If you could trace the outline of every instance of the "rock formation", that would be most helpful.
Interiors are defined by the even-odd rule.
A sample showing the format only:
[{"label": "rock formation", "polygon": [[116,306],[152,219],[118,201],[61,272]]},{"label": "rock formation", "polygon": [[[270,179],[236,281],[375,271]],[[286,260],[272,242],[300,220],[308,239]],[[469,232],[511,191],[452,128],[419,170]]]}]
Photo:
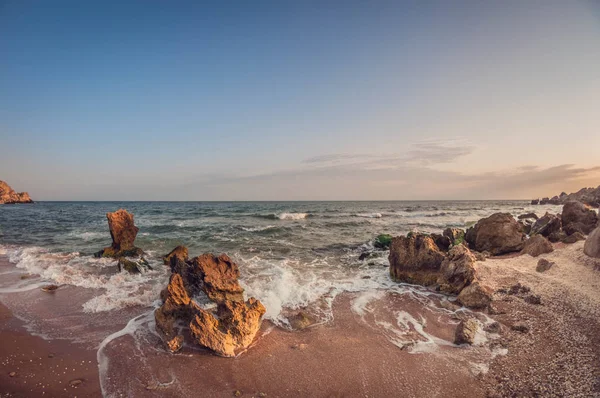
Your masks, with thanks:
[{"label": "rock formation", "polygon": [[567,201],[563,207],[562,215],[561,216],[563,229],[567,235],[573,235],[576,231],[587,235],[594,230],[598,222],[598,216],[596,212],[580,202],[576,201]]},{"label": "rock formation", "polygon": [[440,291],[447,293],[458,294],[467,286],[471,284],[475,279],[476,270],[475,268],[476,260],[474,255],[464,245],[460,244],[451,248],[440,267],[440,275],[437,282],[440,287]]},{"label": "rock formation", "polygon": [[396,281],[429,286],[435,285],[439,276],[440,267],[444,258],[444,254],[439,248],[431,237],[427,235],[411,233],[407,236],[394,237],[391,244],[389,257],[391,277]]},{"label": "rock formation", "polygon": [[19,193],[15,192],[6,182],[0,180],[0,204],[7,204],[30,203],[34,203],[27,192],[23,192]]},{"label": "rock formation", "polygon": [[519,223],[508,213],[496,213],[488,217],[480,220],[472,227],[466,231],[465,239],[468,243],[470,248],[480,252],[487,251],[494,255],[520,251],[523,247],[525,236]]},{"label": "rock formation", "polygon": [[112,240],[112,245],[99,251],[96,255],[98,257],[112,257],[116,258],[123,257],[131,257],[140,256],[144,253],[141,249],[134,246],[134,242],[139,229],[134,224],[133,215],[125,210],[121,209],[115,212],[105,214],[108,220],[109,228]]},{"label": "rock formation", "polygon": [[600,258],[600,226],[593,231],[589,235],[586,240],[584,246],[584,253],[589,256],[596,258]]},{"label": "rock formation", "polygon": [[543,217],[539,218],[533,225],[529,234],[534,235],[539,234],[543,236],[548,237],[552,234],[561,230],[562,223],[560,217],[554,214],[546,213]]},{"label": "rock formation", "polygon": [[175,257],[176,258],[184,262],[188,260],[188,251],[187,247],[181,245],[179,246],[178,246],[165,256],[164,255],[163,260],[165,265],[170,265],[171,261],[171,259]]},{"label": "rock formation", "polygon": [[[205,254],[187,261],[187,247],[178,247],[168,255],[172,272],[169,284],[161,294],[163,305],[154,312],[157,328],[165,338],[168,348],[173,352],[180,349],[184,340],[183,334],[176,327],[179,321],[187,325],[195,342],[214,351],[219,355],[229,357],[235,356],[236,352],[249,346],[260,328],[262,317],[266,310],[260,301],[253,298],[243,301],[243,289],[238,283],[239,267],[226,255],[215,256],[211,254]],[[193,298],[204,297],[216,304],[216,308],[204,307],[198,304]]]},{"label": "rock formation", "polygon": [[596,188],[584,188],[575,193],[567,194],[563,192],[560,196],[555,196],[551,199],[547,198],[544,198],[540,200],[536,199],[532,200],[531,204],[534,205],[538,204],[542,205],[547,204],[555,204],[557,205],[564,204],[570,201],[578,201],[586,205],[596,208],[600,207],[600,185]]},{"label": "rock formation", "polygon": [[540,235],[536,235],[526,240],[523,250],[520,252],[523,254],[528,254],[532,256],[532,257],[536,257],[542,254],[549,253],[554,250],[552,245],[549,240],[544,237]]}]

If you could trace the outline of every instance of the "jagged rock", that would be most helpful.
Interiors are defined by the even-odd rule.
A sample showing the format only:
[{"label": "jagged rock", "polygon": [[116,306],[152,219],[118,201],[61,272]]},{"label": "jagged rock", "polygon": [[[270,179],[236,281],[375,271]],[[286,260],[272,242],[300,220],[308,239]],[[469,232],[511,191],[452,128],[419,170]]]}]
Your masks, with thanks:
[{"label": "jagged rock", "polygon": [[23,192],[19,193],[15,192],[6,182],[0,180],[0,204],[7,204],[30,203],[34,203],[27,192]]},{"label": "jagged rock", "polygon": [[133,257],[143,255],[143,251],[133,245],[139,229],[134,224],[133,214],[129,213],[123,209],[119,209],[118,211],[106,214],[107,219],[112,240],[112,245],[94,254],[98,257]]},{"label": "jagged rock", "polygon": [[476,269],[475,268],[476,258],[465,245],[460,244],[452,247],[443,261],[440,268],[440,275],[437,282],[440,286],[440,291],[447,293],[459,294],[466,286],[471,284],[475,278]]},{"label": "jagged rock", "polygon": [[550,261],[546,259],[540,259],[537,264],[536,269],[536,271],[541,273],[546,271],[550,269],[551,267],[555,265],[555,263]]},{"label": "jagged rock", "polygon": [[483,285],[478,281],[474,281],[468,286],[463,289],[457,297],[457,301],[466,307],[471,308],[479,309],[487,307],[492,301],[493,293],[492,289],[487,286]]},{"label": "jagged rock", "polygon": [[577,232],[588,234],[595,229],[598,222],[598,216],[596,212],[580,202],[576,201],[570,201],[565,203],[561,217],[563,229],[567,235],[571,235]]},{"label": "jagged rock", "polygon": [[554,232],[557,232],[561,230],[561,220],[559,216],[548,213],[546,213],[543,217],[539,218],[533,225],[530,234],[534,235],[538,234],[547,237]]},{"label": "jagged rock", "polygon": [[176,258],[184,262],[188,260],[188,251],[187,247],[180,245],[175,248],[165,256],[163,257],[163,261],[165,265],[170,265],[171,261],[172,258]]},{"label": "jagged rock", "polygon": [[577,242],[578,241],[585,240],[586,238],[584,234],[578,231],[575,232],[570,235],[566,236],[564,236],[560,241],[566,244],[572,244]]},{"label": "jagged rock", "polygon": [[191,271],[194,275],[201,282],[202,290],[205,292],[209,299],[217,303],[221,303],[227,300],[238,301],[243,301],[243,288],[238,284],[239,272],[238,267],[227,255],[223,254],[216,256],[212,254],[205,254],[191,259]]},{"label": "jagged rock", "polygon": [[406,237],[396,237],[392,239],[389,256],[391,277],[396,281],[422,285],[427,286],[434,285],[438,279],[441,264],[444,258],[443,254],[430,236],[421,234],[410,234]]},{"label": "jagged rock", "polygon": [[531,201],[531,205],[538,205],[540,202],[540,200],[538,199],[534,199]]},{"label": "jagged rock", "polygon": [[[239,270],[237,265],[226,255],[215,256],[208,253],[185,262],[187,248],[183,247],[176,253],[168,259],[173,270],[168,287],[161,292],[162,306],[155,311],[156,326],[165,338],[167,346],[172,352],[179,350],[183,343],[183,336],[175,327],[179,322],[188,326],[194,339],[198,344],[211,349],[221,356],[234,356],[237,351],[248,347],[260,328],[262,316],[267,312],[262,303],[254,298],[243,301],[243,289],[238,283]],[[208,307],[200,307],[192,298],[203,294],[216,304],[216,309]]]},{"label": "jagged rock", "polygon": [[518,219],[521,220],[528,219],[532,219],[537,220],[538,218],[538,216],[534,213],[526,213],[518,216]]},{"label": "jagged rock", "polygon": [[532,257],[536,257],[542,254],[549,253],[555,250],[549,240],[544,237],[540,235],[535,235],[527,240],[521,253],[531,255]]},{"label": "jagged rock", "polygon": [[250,298],[247,302],[229,301],[225,301],[218,306],[217,317],[209,312],[199,308],[190,324],[190,329],[194,337],[199,344],[211,349],[221,356],[230,357],[234,356],[237,349],[248,347],[252,342],[256,334],[260,327],[261,319],[266,310],[262,303],[254,298]]},{"label": "jagged rock", "polygon": [[458,345],[463,344],[473,344],[475,339],[476,334],[479,328],[477,321],[473,319],[468,319],[460,322],[456,329],[455,334],[454,344]]},{"label": "jagged rock", "polygon": [[600,226],[593,231],[589,235],[586,240],[584,246],[584,253],[589,256],[596,258],[600,258]]},{"label": "jagged rock", "polygon": [[498,255],[506,253],[520,251],[524,245],[525,236],[516,220],[508,213],[496,213],[488,217],[480,220],[472,227],[467,230],[465,238],[471,248],[477,251],[488,251],[493,255]]}]

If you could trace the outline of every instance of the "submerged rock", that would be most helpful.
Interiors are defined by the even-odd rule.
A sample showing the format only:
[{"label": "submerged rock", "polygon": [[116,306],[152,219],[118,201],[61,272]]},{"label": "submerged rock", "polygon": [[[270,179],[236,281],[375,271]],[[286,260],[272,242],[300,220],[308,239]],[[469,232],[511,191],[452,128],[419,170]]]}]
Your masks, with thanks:
[{"label": "submerged rock", "polygon": [[[195,342],[214,351],[219,355],[228,357],[235,356],[236,351],[249,347],[260,327],[262,317],[266,311],[262,303],[254,298],[243,301],[243,289],[238,283],[239,271],[238,266],[226,255],[215,256],[211,254],[205,254],[187,261],[182,260],[186,256],[172,256],[169,261],[173,271],[168,286],[161,294],[162,306],[155,311],[156,327],[163,335],[170,351],[174,352],[180,349],[185,339],[176,326],[179,322],[187,325]],[[205,294],[217,307],[201,307],[192,298]],[[179,253],[183,253],[182,248]]]},{"label": "submerged rock", "polygon": [[374,247],[380,249],[389,249],[392,241],[392,236],[388,234],[380,234],[375,238],[374,243]]},{"label": "submerged rock", "polygon": [[519,221],[520,220],[531,219],[537,220],[538,218],[538,216],[534,213],[526,213],[518,216]]},{"label": "submerged rock", "polygon": [[107,219],[112,240],[112,245],[96,253],[96,257],[133,257],[143,255],[143,251],[133,245],[139,229],[134,224],[133,214],[129,213],[123,209],[119,209],[118,211],[106,214]]},{"label": "submerged rock", "polygon": [[19,193],[15,192],[6,182],[0,180],[0,204],[7,204],[30,203],[34,203],[27,192],[23,192]]},{"label": "submerged rock", "polygon": [[150,269],[152,269],[147,261],[143,258],[133,261],[123,257],[118,259],[118,271],[120,272],[123,270],[133,274],[146,272]]},{"label": "submerged rock", "polygon": [[410,234],[407,236],[394,237],[391,244],[389,257],[390,265],[390,275],[396,281],[429,286],[436,284],[440,271],[440,267],[444,258],[443,254],[430,236],[422,234]]},{"label": "submerged rock", "polygon": [[456,329],[455,334],[454,344],[458,345],[463,344],[473,344],[475,339],[476,334],[479,328],[477,321],[473,319],[468,319],[460,322]]},{"label": "submerged rock", "polygon": [[577,201],[568,201],[563,207],[563,211],[561,217],[563,228],[567,235],[571,235],[577,232],[585,234],[591,233],[595,228],[598,222],[598,216],[596,212],[582,203]]},{"label": "submerged rock", "polygon": [[521,229],[521,227],[511,214],[507,213],[496,213],[488,217],[480,220],[472,227],[467,230],[465,238],[471,248],[479,252],[488,251],[493,255],[498,255],[513,252],[520,251],[523,247],[525,236]]},{"label": "submerged rock", "polygon": [[440,268],[440,275],[437,282],[440,286],[440,291],[447,293],[459,294],[466,286],[471,284],[475,279],[476,269],[475,270],[476,258],[463,244],[452,247],[443,261]]},{"label": "submerged rock", "polygon": [[527,240],[521,253],[524,254],[528,254],[533,257],[536,257],[542,254],[550,253],[555,250],[549,240],[544,237],[540,235],[535,235]]},{"label": "submerged rock", "polygon": [[299,311],[298,313],[294,315],[289,318],[289,322],[291,327],[296,330],[302,330],[307,328],[315,323],[315,319],[311,316],[303,311]]},{"label": "submerged rock", "polygon": [[600,258],[600,227],[598,227],[588,236],[585,242],[584,247],[584,253],[589,256],[596,258]]}]

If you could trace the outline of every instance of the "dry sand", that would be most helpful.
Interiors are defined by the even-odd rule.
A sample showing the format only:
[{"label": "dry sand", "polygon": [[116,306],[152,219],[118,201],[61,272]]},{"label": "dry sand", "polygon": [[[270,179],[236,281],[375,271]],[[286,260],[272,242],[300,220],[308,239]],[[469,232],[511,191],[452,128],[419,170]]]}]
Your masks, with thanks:
[{"label": "dry sand", "polygon": [[[219,358],[206,351],[187,347],[176,355],[166,353],[157,335],[148,334],[142,337],[127,335],[112,340],[102,352],[109,360],[104,382],[105,392],[115,396],[184,396],[231,397],[237,393],[245,397],[376,397],[387,396],[410,397],[531,397],[589,397],[600,396],[600,262],[582,255],[583,242],[568,246],[560,245],[555,252],[535,258],[526,255],[492,259],[478,263],[481,278],[496,290],[493,313],[488,315],[499,323],[500,334],[488,334],[489,341],[480,347],[438,346],[430,352],[414,353],[391,343],[389,334],[377,322],[389,320],[400,310],[418,319],[421,314],[426,333],[442,340],[451,341],[456,324],[465,314],[438,309],[439,305],[424,307],[420,299],[410,295],[384,294],[370,307],[371,311],[362,316],[351,310],[358,296],[351,294],[341,295],[334,303],[335,318],[331,323],[293,332],[273,327],[265,321],[262,335],[249,350],[233,359]],[[0,396],[49,396],[101,396],[96,354],[97,339],[89,344],[73,344],[66,340],[46,340],[29,335],[21,322],[2,306],[0,310]],[[70,302],[76,289],[58,291],[52,296],[60,308],[79,305]],[[557,263],[548,272],[538,273],[535,269],[539,258],[546,258]],[[34,302],[45,302],[49,294],[37,291],[28,298]],[[120,316],[106,335],[119,330],[125,325]],[[406,333],[421,341],[422,337],[412,326]],[[71,380],[83,380],[76,388],[69,385]],[[506,356],[493,354],[508,349]],[[510,289],[519,282],[523,287]],[[137,313],[149,312],[138,308]]]}]

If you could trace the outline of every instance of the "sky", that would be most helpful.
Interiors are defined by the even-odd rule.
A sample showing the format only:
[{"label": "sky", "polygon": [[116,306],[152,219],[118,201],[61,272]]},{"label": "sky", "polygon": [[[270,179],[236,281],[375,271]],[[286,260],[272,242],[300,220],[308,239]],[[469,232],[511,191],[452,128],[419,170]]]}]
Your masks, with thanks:
[{"label": "sky", "polygon": [[444,199],[528,199],[600,185],[600,4],[597,0],[461,1],[219,1],[54,1],[0,0],[0,179],[38,200],[391,200]]}]

